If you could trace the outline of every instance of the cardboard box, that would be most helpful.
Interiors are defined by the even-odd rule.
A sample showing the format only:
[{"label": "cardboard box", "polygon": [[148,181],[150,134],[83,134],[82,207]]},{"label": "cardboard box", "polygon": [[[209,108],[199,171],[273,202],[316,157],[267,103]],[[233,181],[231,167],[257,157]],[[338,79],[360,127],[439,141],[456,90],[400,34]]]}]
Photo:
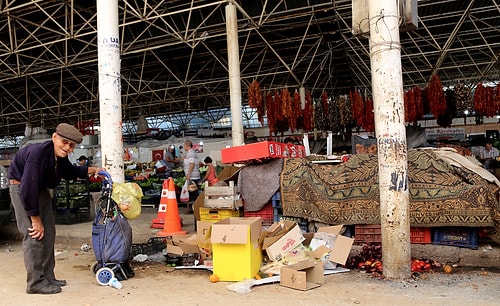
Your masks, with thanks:
[{"label": "cardboard box", "polygon": [[333,240],[333,245],[329,245],[331,252],[330,251],[329,261],[340,264],[345,265],[349,255],[351,249],[355,239],[340,235],[343,225],[334,226],[323,227],[319,228],[317,232],[320,233],[325,233],[332,236]]},{"label": "cardboard box", "polygon": [[262,230],[262,219],[258,217],[243,218],[231,217],[212,224],[210,232],[210,237],[212,245],[213,267],[213,273],[217,275],[221,281],[239,281],[252,278],[259,272],[262,261],[262,251],[259,242]]},{"label": "cardboard box", "polygon": [[280,272],[280,285],[291,288],[299,290],[307,290],[318,287],[324,283],[324,271],[322,262],[315,263],[315,261],[311,259],[307,259],[299,262],[295,264],[281,267]]},{"label": "cardboard box", "polygon": [[286,158],[305,157],[305,150],[304,146],[300,145],[289,144],[267,141],[260,142],[226,148],[221,150],[222,163],[226,164],[230,163],[234,163],[257,159],[270,158]]},{"label": "cardboard box", "polygon": [[211,260],[212,258],[212,247],[210,239],[210,231],[212,223],[210,222],[201,221],[197,221],[197,242],[201,257],[204,263],[206,264],[207,260]]},{"label": "cardboard box", "polygon": [[179,255],[199,253],[199,250],[197,240],[197,235],[191,234],[193,235],[175,235],[170,239],[166,239],[166,252],[172,254]]},{"label": "cardboard box", "polygon": [[241,167],[228,166],[224,166],[222,170],[217,175],[217,179],[220,181],[228,181],[230,180],[237,181],[239,172],[241,169]]},{"label": "cardboard box", "polygon": [[175,235],[170,239],[166,239],[166,257],[167,265],[176,266],[194,266],[199,264],[200,254],[199,249],[197,243],[197,239],[196,235]]},{"label": "cardboard box", "polygon": [[304,241],[304,237],[300,228],[294,221],[284,220],[273,224],[267,231],[263,233],[261,240],[263,241],[262,246],[271,261],[281,261],[284,256],[287,253],[292,250]]}]

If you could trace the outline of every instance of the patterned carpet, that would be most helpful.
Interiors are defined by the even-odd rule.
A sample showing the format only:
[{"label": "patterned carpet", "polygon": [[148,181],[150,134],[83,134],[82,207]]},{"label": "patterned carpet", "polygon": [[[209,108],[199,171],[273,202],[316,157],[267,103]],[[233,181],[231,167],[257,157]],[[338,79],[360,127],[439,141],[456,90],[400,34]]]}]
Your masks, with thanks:
[{"label": "patterned carpet", "polygon": [[[281,177],[281,201],[284,216],[300,217],[329,224],[371,224],[380,223],[379,193],[377,155],[372,154],[353,155],[348,162],[335,165],[329,164],[313,164],[309,158],[285,160]],[[439,157],[431,150],[409,150],[408,157],[410,192],[410,224],[414,226],[427,227],[450,226],[492,227],[490,237],[500,244],[500,207],[498,199],[499,187],[495,184],[488,182],[475,172],[467,169],[451,166]]]}]

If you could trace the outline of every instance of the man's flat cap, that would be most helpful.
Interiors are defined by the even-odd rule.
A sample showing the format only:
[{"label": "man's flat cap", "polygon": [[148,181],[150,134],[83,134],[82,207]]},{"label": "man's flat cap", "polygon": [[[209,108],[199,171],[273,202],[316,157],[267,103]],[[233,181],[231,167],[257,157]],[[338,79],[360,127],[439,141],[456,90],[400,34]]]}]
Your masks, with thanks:
[{"label": "man's flat cap", "polygon": [[82,142],[83,138],[83,135],[74,126],[64,123],[62,123],[58,125],[56,129],[56,133],[60,136],[74,142],[78,144]]}]

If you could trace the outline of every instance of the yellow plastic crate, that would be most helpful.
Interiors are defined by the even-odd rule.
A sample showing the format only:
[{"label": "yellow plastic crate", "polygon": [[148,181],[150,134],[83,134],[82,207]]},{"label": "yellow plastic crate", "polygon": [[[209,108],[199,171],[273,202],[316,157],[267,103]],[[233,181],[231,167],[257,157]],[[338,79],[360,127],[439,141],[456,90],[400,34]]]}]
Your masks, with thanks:
[{"label": "yellow plastic crate", "polygon": [[214,223],[227,218],[232,217],[240,217],[241,215],[241,211],[239,210],[227,209],[217,209],[211,208],[201,207],[199,208],[200,216],[200,221],[203,221],[210,222]]}]

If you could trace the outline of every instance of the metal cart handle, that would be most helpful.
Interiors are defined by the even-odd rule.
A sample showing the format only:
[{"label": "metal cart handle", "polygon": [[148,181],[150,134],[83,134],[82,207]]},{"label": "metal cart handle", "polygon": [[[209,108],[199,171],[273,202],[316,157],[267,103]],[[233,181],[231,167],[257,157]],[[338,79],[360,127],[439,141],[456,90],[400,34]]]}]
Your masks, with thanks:
[{"label": "metal cart handle", "polygon": [[109,172],[103,170],[99,170],[98,173],[98,175],[104,176],[103,186],[103,190],[106,189],[110,192],[112,191],[112,179],[110,173],[107,173]]}]

